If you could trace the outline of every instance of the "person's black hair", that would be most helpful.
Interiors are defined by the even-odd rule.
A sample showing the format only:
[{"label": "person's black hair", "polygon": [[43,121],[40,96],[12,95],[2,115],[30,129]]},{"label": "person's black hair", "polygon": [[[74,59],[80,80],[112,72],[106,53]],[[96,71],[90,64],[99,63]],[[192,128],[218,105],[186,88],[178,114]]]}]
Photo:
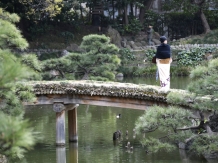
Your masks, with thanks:
[{"label": "person's black hair", "polygon": [[161,44],[162,43],[166,40],[168,39],[164,36],[161,36],[160,39]]}]

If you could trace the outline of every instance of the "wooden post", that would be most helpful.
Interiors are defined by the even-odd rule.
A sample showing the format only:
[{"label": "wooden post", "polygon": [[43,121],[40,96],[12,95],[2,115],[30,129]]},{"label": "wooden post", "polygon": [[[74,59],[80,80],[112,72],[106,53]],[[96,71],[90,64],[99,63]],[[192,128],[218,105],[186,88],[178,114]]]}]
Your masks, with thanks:
[{"label": "wooden post", "polygon": [[69,141],[72,142],[76,142],[78,141],[77,128],[77,107],[80,105],[76,104],[75,105],[71,106],[73,105],[69,106],[71,107],[71,110],[68,110],[68,125]]},{"label": "wooden post", "polygon": [[64,147],[56,147],[56,157],[57,163],[66,163],[66,148]]},{"label": "wooden post", "polygon": [[64,104],[60,103],[54,103],[53,105],[53,109],[56,113],[56,144],[57,146],[61,146],[65,145],[65,108]]}]

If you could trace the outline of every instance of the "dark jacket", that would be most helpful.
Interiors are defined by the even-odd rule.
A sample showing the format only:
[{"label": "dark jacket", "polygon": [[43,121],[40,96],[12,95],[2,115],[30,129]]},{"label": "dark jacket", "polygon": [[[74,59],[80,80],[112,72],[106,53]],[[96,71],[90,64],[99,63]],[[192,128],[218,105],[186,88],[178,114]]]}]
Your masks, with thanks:
[{"label": "dark jacket", "polygon": [[162,44],[157,47],[156,58],[161,59],[171,58],[171,50],[169,45],[167,44],[162,43]]}]

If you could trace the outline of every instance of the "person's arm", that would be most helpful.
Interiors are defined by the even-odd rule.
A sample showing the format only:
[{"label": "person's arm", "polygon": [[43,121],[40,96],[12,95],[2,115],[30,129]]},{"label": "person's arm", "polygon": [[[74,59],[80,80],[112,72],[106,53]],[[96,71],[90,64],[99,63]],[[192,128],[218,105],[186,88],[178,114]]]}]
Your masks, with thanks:
[{"label": "person's arm", "polygon": [[156,58],[156,64],[158,64],[159,60],[158,61],[159,51],[159,45],[156,50],[155,56]]},{"label": "person's arm", "polygon": [[170,58],[170,65],[172,62],[172,54],[170,44],[169,46]]},{"label": "person's arm", "polygon": [[151,29],[148,29],[147,32],[147,34],[150,34],[151,33]]}]

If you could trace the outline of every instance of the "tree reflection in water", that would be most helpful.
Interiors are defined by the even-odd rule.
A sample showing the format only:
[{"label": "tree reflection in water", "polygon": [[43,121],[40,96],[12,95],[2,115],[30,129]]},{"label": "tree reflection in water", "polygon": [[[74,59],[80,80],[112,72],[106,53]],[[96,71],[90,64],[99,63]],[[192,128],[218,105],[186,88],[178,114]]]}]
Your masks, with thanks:
[{"label": "tree reflection in water", "polygon": [[[70,143],[67,141],[66,147],[56,147],[55,142],[55,114],[52,110],[52,106],[30,107],[26,109],[25,117],[29,119],[32,125],[35,129],[35,131],[41,132],[43,139],[36,145],[34,149],[26,154],[24,159],[19,162],[26,160],[26,163],[93,163],[91,162],[100,163],[125,163],[129,162],[134,163],[143,163],[141,162],[150,163],[206,163],[207,161],[198,156],[188,155],[183,151],[177,150],[168,154],[164,151],[154,154],[147,153],[140,143],[140,138],[148,136],[154,136],[161,133],[154,133],[143,135],[135,135],[134,130],[136,119],[145,112],[142,110],[128,109],[98,106],[94,106],[80,105],[77,110],[78,139],[78,143]],[[120,139],[114,143],[113,138],[113,133],[118,130],[121,130],[122,134]],[[128,141],[133,148],[131,152],[127,152],[126,147]],[[117,114],[121,114],[123,118],[116,118]],[[138,83],[146,80],[142,78]],[[66,139],[68,141],[68,133],[66,133]],[[128,129],[128,135],[125,134]],[[181,82],[181,79],[176,80]],[[66,132],[69,130],[66,127]],[[67,119],[65,123],[68,123]]]}]

